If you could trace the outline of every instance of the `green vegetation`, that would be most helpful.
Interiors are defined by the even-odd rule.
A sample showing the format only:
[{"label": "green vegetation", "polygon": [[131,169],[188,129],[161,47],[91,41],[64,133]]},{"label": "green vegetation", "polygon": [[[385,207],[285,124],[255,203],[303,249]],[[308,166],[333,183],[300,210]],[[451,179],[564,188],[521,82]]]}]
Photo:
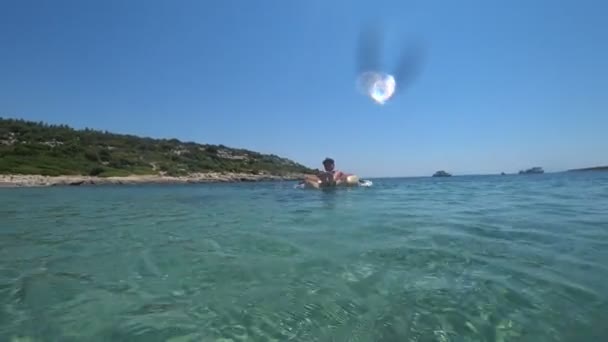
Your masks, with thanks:
[{"label": "green vegetation", "polygon": [[199,172],[237,172],[241,173],[283,175],[291,173],[308,173],[312,170],[291,160],[274,155],[263,154],[243,149],[230,148],[222,145],[207,145],[190,142],[182,142],[176,139],[156,139],[98,131],[90,129],[76,130],[65,125],[52,125],[16,119],[0,119],[0,174],[38,174],[51,176],[65,175],[125,176],[135,174],[157,174],[161,172],[175,176]]}]

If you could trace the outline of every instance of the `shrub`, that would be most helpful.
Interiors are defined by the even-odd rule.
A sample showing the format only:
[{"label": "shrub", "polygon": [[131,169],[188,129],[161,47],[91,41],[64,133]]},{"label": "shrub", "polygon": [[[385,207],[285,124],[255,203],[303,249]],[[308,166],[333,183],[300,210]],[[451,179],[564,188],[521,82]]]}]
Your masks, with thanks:
[{"label": "shrub", "polygon": [[89,171],[89,175],[92,176],[98,176],[104,172],[105,170],[104,168],[99,166],[95,166]]}]

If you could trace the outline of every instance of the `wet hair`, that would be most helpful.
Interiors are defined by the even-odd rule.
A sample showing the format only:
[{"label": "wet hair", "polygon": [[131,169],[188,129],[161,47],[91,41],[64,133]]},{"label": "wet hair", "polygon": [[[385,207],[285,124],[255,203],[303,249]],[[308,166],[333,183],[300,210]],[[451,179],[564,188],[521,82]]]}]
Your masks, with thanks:
[{"label": "wet hair", "polygon": [[333,159],[328,157],[329,158],[324,158],[326,159],[322,161],[323,165],[330,164],[334,164],[334,160]]}]

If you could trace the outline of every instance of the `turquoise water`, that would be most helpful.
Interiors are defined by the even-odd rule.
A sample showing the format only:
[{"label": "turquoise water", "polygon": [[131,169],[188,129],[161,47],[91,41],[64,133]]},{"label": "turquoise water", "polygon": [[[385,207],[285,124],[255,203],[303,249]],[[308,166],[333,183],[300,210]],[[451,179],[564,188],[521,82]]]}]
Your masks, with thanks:
[{"label": "turquoise water", "polygon": [[537,175],[435,178],[375,179],[374,187],[326,192],[294,189],[291,182],[277,183],[84,187],[29,189],[0,189],[0,341],[148,341],[608,341],[608,173],[569,173]]}]

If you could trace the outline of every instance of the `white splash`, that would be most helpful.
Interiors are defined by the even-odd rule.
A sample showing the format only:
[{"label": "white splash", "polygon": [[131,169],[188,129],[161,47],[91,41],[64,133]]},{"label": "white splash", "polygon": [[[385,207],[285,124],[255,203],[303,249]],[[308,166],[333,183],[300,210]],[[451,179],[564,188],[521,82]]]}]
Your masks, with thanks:
[{"label": "white splash", "polygon": [[378,72],[363,72],[358,79],[358,85],[360,90],[366,95],[370,97],[377,103],[382,105],[392,97],[395,91],[396,85],[396,81],[392,75]]}]

